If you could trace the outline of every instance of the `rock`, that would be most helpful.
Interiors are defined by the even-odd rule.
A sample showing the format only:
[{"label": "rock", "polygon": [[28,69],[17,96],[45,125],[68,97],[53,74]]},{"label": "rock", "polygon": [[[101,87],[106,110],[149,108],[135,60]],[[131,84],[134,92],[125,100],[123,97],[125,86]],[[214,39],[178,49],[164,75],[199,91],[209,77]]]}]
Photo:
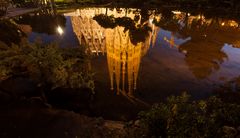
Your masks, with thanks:
[{"label": "rock", "polygon": [[105,120],[104,126],[109,129],[112,130],[116,129],[119,130],[123,130],[124,126],[124,123],[120,121],[117,121]]},{"label": "rock", "polygon": [[136,120],[134,123],[134,124],[136,127],[140,127],[140,120]]},{"label": "rock", "polygon": [[223,129],[224,134],[225,132],[225,136],[230,137],[228,138],[235,137],[237,134],[237,130],[235,128],[227,126],[224,126]]},{"label": "rock", "polygon": [[51,108],[51,105],[45,102],[44,101],[41,97],[31,97],[29,100],[29,102],[33,105],[37,107],[44,107]]},{"label": "rock", "polygon": [[21,30],[22,31],[27,34],[30,34],[32,31],[32,27],[30,25],[20,24],[19,27]]}]

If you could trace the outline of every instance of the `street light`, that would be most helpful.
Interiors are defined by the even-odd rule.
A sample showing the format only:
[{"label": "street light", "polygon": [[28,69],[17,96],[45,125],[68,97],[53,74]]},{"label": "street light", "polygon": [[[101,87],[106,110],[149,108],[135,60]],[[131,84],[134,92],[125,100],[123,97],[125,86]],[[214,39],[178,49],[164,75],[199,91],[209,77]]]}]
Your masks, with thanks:
[{"label": "street light", "polygon": [[61,35],[65,32],[63,30],[59,25],[57,28],[57,32]]}]

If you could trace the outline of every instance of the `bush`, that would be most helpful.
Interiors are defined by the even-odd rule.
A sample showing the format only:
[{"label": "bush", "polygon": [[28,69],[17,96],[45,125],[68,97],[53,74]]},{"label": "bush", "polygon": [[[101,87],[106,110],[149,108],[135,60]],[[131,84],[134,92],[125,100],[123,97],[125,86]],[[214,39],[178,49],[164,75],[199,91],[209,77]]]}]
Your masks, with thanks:
[{"label": "bush", "polygon": [[135,130],[134,131],[136,137],[220,137],[226,136],[229,137],[237,135],[237,130],[236,128],[240,126],[240,105],[232,104],[223,102],[219,99],[215,97],[211,97],[207,100],[193,101],[192,102],[189,100],[190,96],[185,93],[182,95],[177,97],[173,96],[169,98],[166,103],[162,103],[154,105],[149,111],[144,111],[139,114],[139,128],[131,129],[131,131]]},{"label": "bush", "polygon": [[16,44],[20,43],[21,39],[21,37],[25,36],[25,34],[20,30],[18,26],[14,21],[10,20],[0,20],[0,41],[1,41],[7,44],[7,45],[11,45],[12,43]]},{"label": "bush", "polygon": [[[1,45],[0,58],[1,58],[0,65],[1,72],[0,73],[0,79],[3,80],[16,76],[24,76],[36,82],[38,86],[44,90],[45,92],[52,89],[59,87],[70,88],[80,88],[84,87],[91,88],[93,93],[94,85],[92,78],[92,74],[87,68],[87,59],[85,59],[84,52],[77,48],[71,49],[72,48],[66,49],[62,49],[54,44],[46,45],[38,44],[40,43],[31,44],[24,42],[19,45],[5,46],[3,44]],[[73,55],[69,56],[71,52]]]}]

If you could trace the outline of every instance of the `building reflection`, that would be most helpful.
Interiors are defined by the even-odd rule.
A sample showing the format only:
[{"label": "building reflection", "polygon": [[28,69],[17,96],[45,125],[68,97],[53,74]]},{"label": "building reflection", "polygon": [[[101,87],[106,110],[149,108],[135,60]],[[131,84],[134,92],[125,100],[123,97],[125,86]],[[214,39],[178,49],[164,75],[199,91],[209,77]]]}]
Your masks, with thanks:
[{"label": "building reflection", "polygon": [[193,16],[179,12],[174,16],[181,21],[177,23],[179,23],[181,27],[179,28],[178,33],[185,37],[190,36],[192,41],[185,43],[180,46],[180,51],[186,51],[185,61],[191,71],[196,78],[201,79],[205,79],[209,77],[213,73],[217,71],[221,68],[221,64],[229,57],[222,49],[225,43],[233,44],[233,46],[236,46],[236,40],[239,40],[240,36],[237,22],[232,20],[228,20],[221,18],[216,17],[214,18],[207,18],[203,15],[199,15]]},{"label": "building reflection", "polygon": [[90,14],[85,14],[87,15],[77,16],[72,16],[71,19],[72,24],[74,32],[76,35],[81,45],[88,45],[87,50],[87,52],[94,53],[97,55],[101,54],[100,53],[104,54],[106,52],[105,39],[105,29],[101,27],[98,23],[89,16],[88,15]]},{"label": "building reflection", "polygon": [[111,90],[114,90],[116,87],[117,94],[123,93],[127,93],[128,95],[132,95],[134,90],[136,89],[138,72],[141,58],[142,47],[142,43],[138,43],[137,45],[133,45],[130,40],[128,33],[123,31],[125,29],[122,27],[117,27],[109,31],[108,29],[106,36],[107,58],[108,62],[108,67],[110,76],[111,86]]},{"label": "building reflection", "polygon": [[[111,87],[110,89],[118,94],[125,94],[132,97],[134,91],[137,89],[137,83],[139,68],[142,56],[146,54],[151,45],[153,46],[156,40],[156,36],[159,28],[152,24],[152,17],[144,24],[148,24],[152,30],[149,35],[144,42],[140,42],[136,44],[133,44],[130,39],[129,30],[125,31],[124,27],[118,26],[112,29],[106,29],[100,26],[93,18],[96,15],[100,14],[104,14],[111,15],[115,17],[128,17],[134,19],[135,16],[134,9],[125,10],[127,9],[114,9],[110,10],[107,8],[90,8],[88,9],[80,10],[76,10],[76,12],[67,14],[71,16],[71,18],[73,29],[78,39],[80,44],[85,44],[88,46],[87,51],[95,55],[102,55],[106,54],[110,79]],[[140,24],[140,20],[136,22],[136,25]]]},{"label": "building reflection", "polygon": [[[85,8],[87,9],[77,10],[75,12],[66,14],[66,16],[71,16],[71,18],[73,29],[81,45],[87,45],[87,52],[88,52],[94,55],[106,55],[107,59],[109,73],[111,86],[111,90],[115,91],[118,95],[119,93],[131,95],[137,88],[137,84],[139,68],[141,62],[141,58],[145,55],[150,47],[153,47],[160,29],[166,30],[171,32],[171,35],[167,36],[163,36],[163,40],[172,48],[177,48],[181,52],[185,54],[185,61],[196,78],[202,79],[208,77],[212,72],[212,70],[218,70],[226,55],[226,54],[220,50],[225,42],[238,46],[240,45],[235,36],[230,39],[234,31],[239,26],[237,22],[232,20],[225,20],[218,18],[207,18],[203,15],[196,15],[192,16],[191,14],[177,11],[172,11],[173,14],[157,14],[157,12],[151,11],[152,15],[141,15],[139,10],[122,8],[117,9],[103,8]],[[92,19],[93,17],[101,14],[110,17],[118,18],[127,17],[134,21],[135,26],[148,25],[151,29],[151,31],[144,42],[133,44],[131,40],[132,38],[131,33],[123,27],[119,26],[106,29],[99,25],[97,21]],[[220,40],[217,43],[212,40]],[[149,20],[145,20],[147,16]]]}]

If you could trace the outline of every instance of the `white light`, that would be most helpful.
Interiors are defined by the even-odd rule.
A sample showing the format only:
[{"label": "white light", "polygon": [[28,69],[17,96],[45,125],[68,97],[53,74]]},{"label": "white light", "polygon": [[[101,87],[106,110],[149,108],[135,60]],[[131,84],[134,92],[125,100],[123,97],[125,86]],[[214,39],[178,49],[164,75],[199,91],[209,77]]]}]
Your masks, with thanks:
[{"label": "white light", "polygon": [[64,33],[62,28],[59,26],[57,28],[57,32],[61,35]]},{"label": "white light", "polygon": [[172,13],[177,15],[182,13],[179,11],[172,11]]},{"label": "white light", "polygon": [[153,20],[153,19],[149,19],[149,22],[152,26]]}]

